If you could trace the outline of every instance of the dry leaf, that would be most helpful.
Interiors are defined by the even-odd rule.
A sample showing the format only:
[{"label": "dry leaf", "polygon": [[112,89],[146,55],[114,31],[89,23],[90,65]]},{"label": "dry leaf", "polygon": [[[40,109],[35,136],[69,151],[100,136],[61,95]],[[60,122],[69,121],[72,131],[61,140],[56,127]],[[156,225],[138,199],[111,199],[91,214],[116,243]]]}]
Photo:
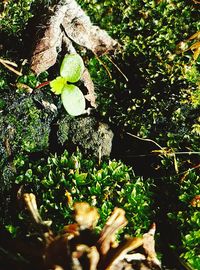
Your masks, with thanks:
[{"label": "dry leaf", "polygon": [[[116,207],[107,221],[99,237],[94,236],[93,229],[99,217],[96,207],[92,207],[87,203],[76,203],[74,206],[76,223],[67,225],[59,235],[55,236],[53,234],[47,225],[41,218],[38,212],[35,197],[33,194],[24,194],[23,198],[36,223],[41,225],[47,229],[43,231],[44,249],[40,251],[44,261],[44,267],[41,269],[68,270],[84,270],[82,269],[95,270],[99,269],[104,270],[134,270],[134,261],[136,261],[139,270],[152,269],[151,267],[156,267],[160,270],[160,263],[156,257],[154,236],[155,232],[155,223],[148,233],[144,234],[142,239],[138,237],[127,239],[117,246],[113,246],[113,243],[116,243],[115,235],[118,230],[126,225],[127,223],[124,210]],[[143,246],[144,253],[133,253],[139,246]]]},{"label": "dry leaf", "polygon": [[[63,46],[67,53],[76,53],[73,42],[90,50],[96,55],[100,55],[108,53],[110,51],[114,51],[118,47],[119,43],[110,37],[107,32],[92,24],[89,17],[88,17],[75,0],[61,0],[54,8],[54,12],[50,16],[43,28],[43,34],[38,40],[34,51],[31,58],[31,69],[37,74],[39,74],[52,66],[56,63],[58,52]],[[88,91],[88,93],[85,97],[91,104],[91,106],[96,107],[96,100],[93,82],[86,67],[81,79]]]},{"label": "dry leaf", "polygon": [[82,75],[81,79],[83,82],[88,91],[88,93],[85,97],[90,103],[95,109],[96,107],[96,99],[94,87],[94,84],[91,78],[89,71],[86,69],[85,69]]},{"label": "dry leaf", "polygon": [[[121,261],[125,259],[126,258],[127,260],[127,253],[136,249],[142,245],[143,243],[143,239],[138,237],[139,238],[132,238],[127,240],[122,244],[115,249],[111,257],[110,259],[109,257],[109,262],[106,268],[106,270],[110,270]],[[129,261],[130,259],[132,260],[136,258],[137,257],[133,256],[134,254],[130,256],[132,257],[130,258],[129,256]],[[144,260],[145,256],[143,254],[141,258],[141,256],[139,257],[140,259],[143,258]],[[138,253],[137,256],[138,258]]]},{"label": "dry leaf", "polygon": [[156,226],[154,222],[151,228],[147,233],[143,235],[143,247],[147,256],[147,262],[153,265],[158,265],[159,267],[161,266],[160,262],[157,257],[155,249],[155,242],[154,238],[156,229]]},{"label": "dry leaf", "polygon": [[198,42],[194,44],[189,48],[193,51],[193,56],[194,60],[197,60],[198,56],[199,58],[200,52],[200,42]]},{"label": "dry leaf", "polygon": [[96,270],[100,257],[96,247],[94,246],[90,247],[86,245],[80,244],[76,246],[76,250],[72,253],[72,261],[77,270],[77,266],[78,264],[78,268],[82,269],[80,262],[81,257],[86,256],[89,261],[89,266],[88,270]]},{"label": "dry leaf", "polygon": [[[200,41],[198,41],[196,42],[188,48],[183,49],[182,51],[186,51],[191,50],[193,52],[193,56],[194,60],[197,60],[198,56],[199,58],[200,52]],[[196,40],[200,39],[200,31],[198,31],[185,41],[189,41],[191,40],[198,39]]]},{"label": "dry leaf", "polygon": [[191,36],[188,40],[196,39],[200,39],[200,31],[197,32]]},{"label": "dry leaf", "polygon": [[97,222],[98,222],[99,216],[98,212],[96,208],[91,206],[87,203],[83,202],[78,202],[74,204],[74,216],[75,220],[78,224],[79,225],[81,230],[87,229],[91,229],[96,226]]},{"label": "dry leaf", "polygon": [[46,70],[50,67],[54,65],[56,61],[58,52],[61,48],[62,42],[64,42],[65,46],[69,52],[75,51],[71,40],[78,44],[87,48],[94,52],[96,54],[100,55],[115,49],[118,43],[109,36],[106,31],[102,30],[98,27],[93,25],[92,24],[89,18],[80,7],[75,0],[62,0],[54,7],[55,11],[50,17],[46,24],[43,28],[44,32],[42,36],[38,41],[35,49],[32,56],[31,63],[31,69],[37,74],[41,73],[41,72]]},{"label": "dry leaf", "polygon": [[32,193],[25,193],[23,196],[23,198],[27,207],[31,214],[33,218],[37,225],[38,224],[42,224],[43,222],[43,221],[38,211],[36,200],[36,198],[34,194]]},{"label": "dry leaf", "polygon": [[115,208],[112,214],[107,221],[101,233],[99,240],[98,239],[99,248],[101,252],[101,254],[105,255],[112,246],[115,245],[115,235],[118,231],[120,229],[126,226],[127,222],[127,220],[125,217],[125,212],[124,210],[119,208]]},{"label": "dry leaf", "polygon": [[194,207],[198,207],[199,209],[200,205],[200,195],[197,195],[191,200],[190,205]]},{"label": "dry leaf", "polygon": [[54,13],[52,14],[46,24],[46,25],[43,29],[44,32],[42,37],[41,37],[37,43],[31,59],[31,69],[37,74],[39,74],[55,64],[56,62],[58,51],[61,48],[63,33],[61,29],[61,25],[67,8],[66,5],[62,4],[63,1],[60,1],[58,5],[56,5]]}]

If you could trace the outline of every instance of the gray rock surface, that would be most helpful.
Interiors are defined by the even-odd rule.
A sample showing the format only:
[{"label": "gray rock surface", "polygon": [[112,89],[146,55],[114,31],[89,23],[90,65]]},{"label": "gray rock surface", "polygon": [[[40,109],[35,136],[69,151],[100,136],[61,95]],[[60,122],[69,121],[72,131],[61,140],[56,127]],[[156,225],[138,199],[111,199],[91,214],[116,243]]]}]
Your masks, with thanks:
[{"label": "gray rock surface", "polygon": [[113,132],[108,126],[107,124],[99,122],[92,116],[88,116],[76,118],[73,118],[69,116],[65,116],[59,121],[58,138],[59,142],[63,145],[68,145],[72,143],[80,149],[84,154],[96,156],[97,157],[110,156],[111,151],[112,147]]},{"label": "gray rock surface", "polygon": [[49,108],[46,104],[51,104],[51,97],[40,95],[22,95],[12,94],[9,99],[5,97],[5,105],[0,113],[0,191],[1,209],[2,213],[0,216],[2,218],[6,217],[7,206],[9,202],[11,194],[11,188],[15,178],[15,163],[19,157],[31,153],[35,153],[47,151],[49,146],[49,138],[51,130],[51,124],[57,113],[57,111]]}]

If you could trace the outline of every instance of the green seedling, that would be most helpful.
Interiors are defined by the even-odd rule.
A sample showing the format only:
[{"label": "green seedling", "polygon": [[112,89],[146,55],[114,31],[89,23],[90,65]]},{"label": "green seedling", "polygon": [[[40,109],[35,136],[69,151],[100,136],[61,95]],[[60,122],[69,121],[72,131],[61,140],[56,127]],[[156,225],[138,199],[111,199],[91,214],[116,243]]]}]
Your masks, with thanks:
[{"label": "green seedling", "polygon": [[57,78],[50,82],[51,89],[54,93],[58,95],[61,94],[61,99],[64,107],[69,114],[73,116],[77,116],[82,114],[84,112],[85,108],[85,99],[83,94],[80,89],[76,86],[72,84],[68,84],[68,82],[70,83],[74,83],[78,81],[81,77],[84,70],[84,64],[82,58],[77,54],[70,54],[65,56],[62,62],[60,69],[60,74]]}]

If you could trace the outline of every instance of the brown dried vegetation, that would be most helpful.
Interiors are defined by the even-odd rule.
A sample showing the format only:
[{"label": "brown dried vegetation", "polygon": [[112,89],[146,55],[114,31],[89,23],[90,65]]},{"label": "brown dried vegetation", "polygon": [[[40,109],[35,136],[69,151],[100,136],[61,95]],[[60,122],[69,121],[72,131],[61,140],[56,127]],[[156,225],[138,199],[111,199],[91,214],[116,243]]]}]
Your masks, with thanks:
[{"label": "brown dried vegetation", "polygon": [[76,223],[65,226],[59,235],[54,235],[50,228],[50,222],[46,221],[43,221],[37,209],[36,199],[34,194],[24,194],[23,198],[27,207],[31,214],[34,221],[40,229],[42,238],[44,243],[44,248],[41,255],[44,263],[43,269],[65,270],[68,269],[78,270],[87,269],[94,270],[103,269],[107,270],[124,269],[160,269],[160,264],[155,251],[155,243],[154,239],[155,229],[155,224],[153,224],[151,229],[141,237],[128,237],[120,243],[116,240],[116,235],[118,231],[126,226],[127,222],[124,209],[119,208],[115,208],[105,225],[100,234],[96,234],[94,230],[99,218],[99,215],[97,209],[84,202],[77,202],[74,206],[74,218]]}]

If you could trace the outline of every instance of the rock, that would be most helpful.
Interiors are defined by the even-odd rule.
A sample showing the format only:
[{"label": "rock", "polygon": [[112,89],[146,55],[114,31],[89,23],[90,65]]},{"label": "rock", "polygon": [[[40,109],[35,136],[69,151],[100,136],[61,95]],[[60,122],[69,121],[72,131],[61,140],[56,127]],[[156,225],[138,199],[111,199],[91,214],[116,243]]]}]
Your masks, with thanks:
[{"label": "rock", "polygon": [[11,97],[2,98],[6,104],[0,114],[0,190],[0,197],[2,204],[1,210],[4,212],[0,217],[4,218],[9,200],[10,190],[13,184],[15,175],[15,162],[18,157],[31,153],[45,152],[49,146],[49,137],[51,129],[51,124],[57,112],[45,107],[41,101],[48,101],[48,95],[44,96],[43,94],[39,93],[40,94],[28,95],[11,94]]},{"label": "rock", "polygon": [[113,133],[107,124],[99,122],[92,116],[73,118],[69,116],[64,116],[59,122],[58,139],[62,146],[69,146],[72,142],[74,146],[78,146],[83,153],[87,155],[92,155],[98,157],[106,156],[110,156],[112,145]]},{"label": "rock", "polygon": [[44,150],[48,148],[49,141],[50,126],[52,119],[53,113],[49,110],[44,109],[46,108],[39,108],[35,102],[31,97],[27,97],[12,103],[10,107],[8,112],[4,118],[4,129],[3,136],[9,143],[12,154],[17,151],[35,152]]}]

